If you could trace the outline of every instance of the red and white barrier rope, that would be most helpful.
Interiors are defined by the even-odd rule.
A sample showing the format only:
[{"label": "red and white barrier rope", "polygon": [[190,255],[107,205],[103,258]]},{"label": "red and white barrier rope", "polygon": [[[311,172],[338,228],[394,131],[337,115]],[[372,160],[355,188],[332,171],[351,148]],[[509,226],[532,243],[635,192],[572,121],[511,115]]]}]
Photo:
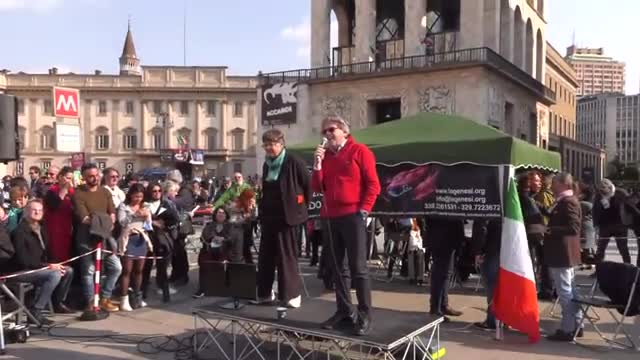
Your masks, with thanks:
[{"label": "red and white barrier rope", "polygon": [[147,260],[161,260],[167,258],[163,256],[138,256],[130,255],[126,254],[120,255],[108,250],[104,250],[101,252],[111,254],[116,254],[117,256],[129,258]]},{"label": "red and white barrier rope", "polygon": [[[20,276],[34,273],[46,270],[51,268],[48,266],[46,266],[41,268],[18,272],[1,276],[0,275],[0,280],[5,280],[13,278]],[[91,255],[97,251],[97,249],[96,249],[83,254],[82,254],[59,263],[60,265],[64,265],[72,262],[85,256]]]}]

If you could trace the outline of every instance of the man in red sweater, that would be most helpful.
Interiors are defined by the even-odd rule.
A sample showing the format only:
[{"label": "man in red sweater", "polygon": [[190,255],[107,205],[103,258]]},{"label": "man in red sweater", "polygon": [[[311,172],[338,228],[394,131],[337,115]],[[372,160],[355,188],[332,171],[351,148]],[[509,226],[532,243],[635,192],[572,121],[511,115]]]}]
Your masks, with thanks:
[{"label": "man in red sweater", "polygon": [[[371,331],[371,288],[366,259],[367,250],[366,227],[366,220],[381,189],[377,174],[375,157],[369,148],[356,142],[349,134],[349,125],[340,117],[327,117],[322,124],[322,132],[328,141],[325,147],[321,145],[316,149],[312,185],[313,191],[323,193],[324,201],[321,211],[323,222],[323,232],[330,256],[328,263],[332,268],[335,279],[335,285],[337,312],[322,325],[329,330],[353,326],[355,335],[365,336]],[[349,287],[350,277],[356,290],[358,305],[357,318],[353,311]],[[345,254],[348,260],[349,272],[343,267]]]}]

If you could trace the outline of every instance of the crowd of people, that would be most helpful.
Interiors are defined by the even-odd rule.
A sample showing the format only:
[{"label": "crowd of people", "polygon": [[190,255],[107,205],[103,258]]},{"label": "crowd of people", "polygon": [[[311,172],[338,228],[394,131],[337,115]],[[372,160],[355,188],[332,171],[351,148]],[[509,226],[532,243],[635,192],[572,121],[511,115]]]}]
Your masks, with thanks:
[{"label": "crowd of people", "polygon": [[[179,170],[170,171],[163,182],[148,182],[131,175],[123,183],[123,176],[114,168],[99,170],[95,164],[87,163],[80,170],[81,178],[77,180],[71,167],[50,166],[43,177],[38,167],[29,168],[29,178],[5,176],[3,180],[3,205],[0,209],[0,275],[39,270],[10,278],[7,283],[31,283],[38,289],[29,309],[40,324],[51,324],[44,311],[50,303],[55,313],[71,313],[73,308],[93,311],[95,258],[92,254],[98,243],[103,244],[102,274],[98,306],[106,312],[129,311],[146,306],[152,270],[155,264],[157,286],[164,302],[169,302],[175,287],[189,283],[189,264],[185,247],[187,236],[194,234],[192,212],[197,206],[215,202],[219,222],[230,226],[231,231],[211,231],[211,225],[202,233],[206,250],[216,246],[211,241],[215,234],[241,246],[230,259],[245,257],[247,262],[252,262],[250,246],[246,251],[242,246],[252,241],[233,241],[234,237],[253,239],[247,232],[255,229],[256,216],[244,216],[256,210],[256,196],[261,187],[244,184],[242,174],[236,172],[233,183],[229,178],[220,179],[220,186],[209,191],[209,183],[195,179],[185,182]],[[67,295],[73,283],[81,293],[82,302],[68,301]],[[246,222],[248,231],[234,225]],[[237,198],[241,198],[246,206],[238,207]],[[78,255],[77,261],[67,262]]]},{"label": "crowd of people", "polygon": [[[299,258],[304,244],[311,266],[317,265],[326,288],[336,293],[336,313],[321,325],[326,329],[350,329],[357,335],[367,335],[373,327],[370,277],[366,261],[377,252],[366,230],[409,233],[410,247],[397,259],[416,282],[421,282],[423,272],[430,272],[430,314],[446,318],[463,314],[449,305],[448,292],[453,269],[465,260],[460,251],[465,247],[470,263],[481,272],[490,305],[499,273],[502,220],[474,220],[470,239],[466,237],[464,220],[436,218],[370,218],[370,214],[380,190],[373,152],[350,136],[349,124],[340,117],[327,117],[322,124],[323,144],[316,149],[312,170],[296,155],[287,151],[283,132],[274,128],[261,136],[266,156],[261,178],[251,179],[251,185],[240,172],[218,183],[195,179],[184,181],[179,170],[170,171],[163,182],[145,182],[131,176],[122,184],[122,175],[114,168],[101,171],[91,162],[81,167],[81,179],[75,178],[73,168],[50,166],[44,178],[36,167],[29,170],[30,179],[3,177],[6,206],[0,209],[0,274],[45,268],[39,271],[13,277],[7,281],[33,283],[38,289],[30,311],[43,325],[52,323],[42,312],[50,302],[57,313],[70,313],[67,294],[74,283],[81,289],[84,309],[92,311],[94,296],[94,256],[80,256],[92,252],[100,242],[104,247],[99,306],[106,311],[129,311],[146,306],[152,269],[156,267],[156,283],[164,302],[169,302],[175,286],[189,284],[189,264],[186,248],[187,237],[194,234],[193,212],[202,208],[210,219],[200,234],[199,264],[209,261],[253,262],[254,238],[260,229],[257,270],[257,305],[278,302],[293,309],[302,306]],[[640,233],[640,196],[631,195],[605,178],[596,187],[574,182],[570,173],[544,175],[530,170],[518,176],[519,197],[540,300],[558,297],[563,313],[561,328],[549,338],[560,341],[571,341],[582,316],[572,300],[576,292],[574,267],[602,262],[610,239],[614,238],[625,263],[631,263],[627,237],[629,230]],[[325,195],[320,217],[310,219],[308,212],[312,191]],[[485,321],[474,324],[481,329],[495,329],[495,318],[489,306]],[[205,274],[201,265],[195,299],[204,296]],[[354,290],[359,304],[354,308],[349,291]],[[80,254],[79,261],[65,262]],[[277,276],[278,290],[272,289]],[[390,261],[390,274],[395,265]]]}]

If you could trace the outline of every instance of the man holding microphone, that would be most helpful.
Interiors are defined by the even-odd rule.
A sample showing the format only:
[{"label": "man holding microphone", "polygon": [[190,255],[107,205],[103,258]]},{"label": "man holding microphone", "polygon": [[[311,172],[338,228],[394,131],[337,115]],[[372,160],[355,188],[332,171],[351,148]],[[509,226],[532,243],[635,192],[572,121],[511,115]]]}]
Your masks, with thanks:
[{"label": "man holding microphone", "polygon": [[[350,133],[348,123],[340,117],[332,116],[323,120],[322,124],[323,144],[316,148],[312,180],[312,191],[323,193],[323,205],[321,211],[323,222],[324,245],[328,248],[330,257],[327,262],[334,273],[337,308],[337,312],[323,324],[323,328],[330,330],[348,327],[353,327],[355,335],[366,336],[372,328],[371,309],[371,288],[366,259],[367,249],[366,220],[381,189],[376,170],[376,160],[370,149],[363,144],[356,143]],[[350,278],[355,289],[358,302],[357,316],[353,313],[349,285]],[[343,266],[346,253],[349,272]]]}]

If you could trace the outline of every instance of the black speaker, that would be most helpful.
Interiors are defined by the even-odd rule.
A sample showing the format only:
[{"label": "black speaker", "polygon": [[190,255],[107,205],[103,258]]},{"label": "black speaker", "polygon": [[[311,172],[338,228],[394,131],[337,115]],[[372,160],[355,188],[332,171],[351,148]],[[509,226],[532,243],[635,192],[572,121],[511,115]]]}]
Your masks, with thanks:
[{"label": "black speaker", "polygon": [[19,159],[19,145],[18,122],[18,99],[14,96],[10,95],[0,94],[0,162],[14,161]]}]

